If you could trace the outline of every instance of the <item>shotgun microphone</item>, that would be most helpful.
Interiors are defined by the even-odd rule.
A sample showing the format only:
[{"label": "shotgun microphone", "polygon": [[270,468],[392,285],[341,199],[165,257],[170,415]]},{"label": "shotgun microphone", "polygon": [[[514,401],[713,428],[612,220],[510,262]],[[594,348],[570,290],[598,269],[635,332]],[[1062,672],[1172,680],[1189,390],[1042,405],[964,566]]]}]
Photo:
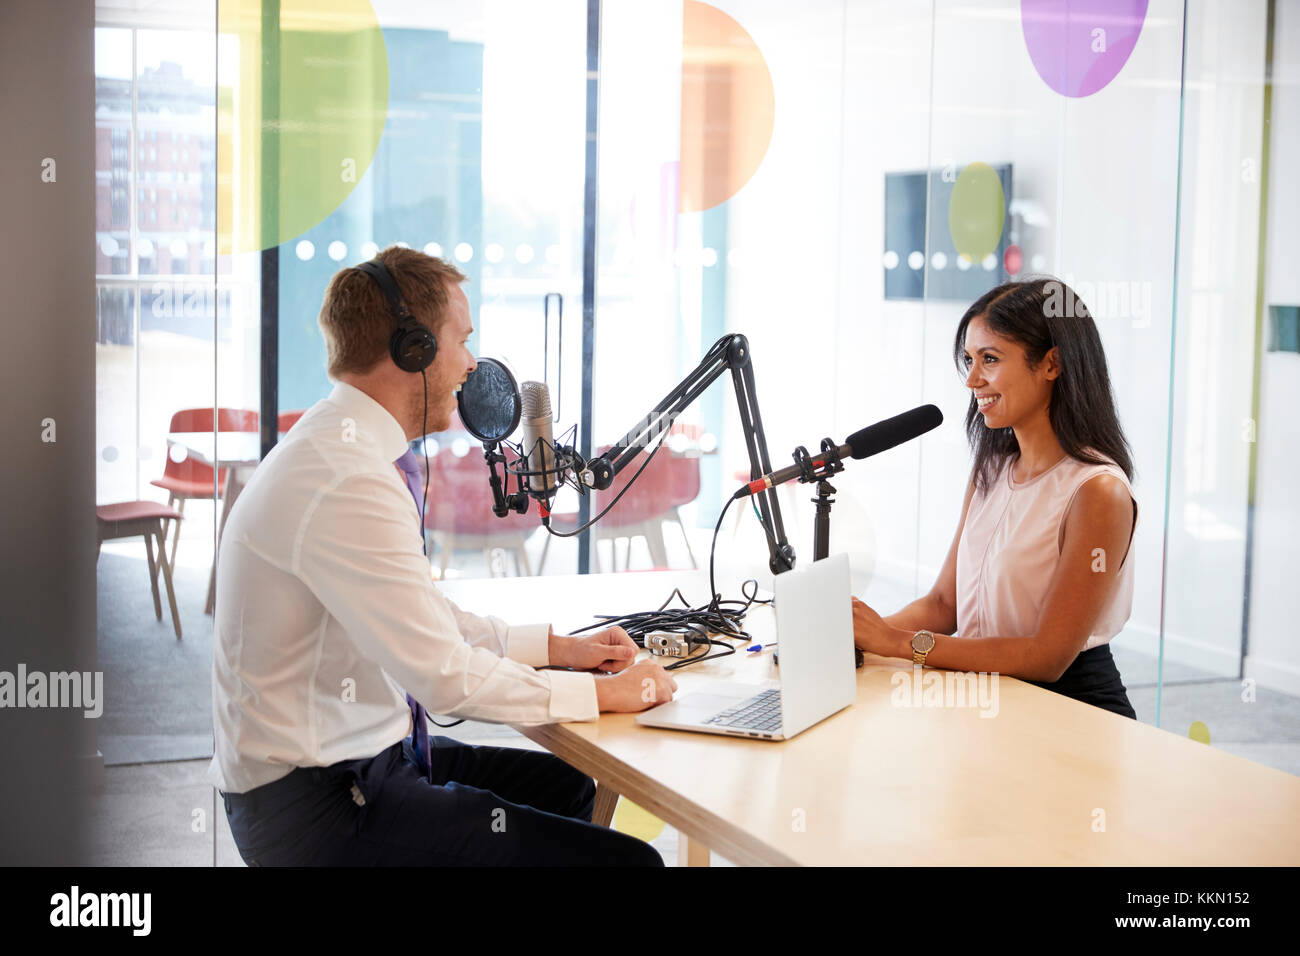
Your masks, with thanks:
[{"label": "shotgun microphone", "polygon": [[[910,410],[862,429],[849,436],[845,444],[839,446],[835,454],[839,460],[867,458],[913,439],[939,426],[943,419],[940,411],[934,404],[927,404]],[[733,494],[733,499],[739,499],[777,486],[791,480],[803,477],[804,467],[797,463],[762,476],[744,485]],[[823,454],[811,459],[812,468],[820,468],[825,464],[827,455]]]}]

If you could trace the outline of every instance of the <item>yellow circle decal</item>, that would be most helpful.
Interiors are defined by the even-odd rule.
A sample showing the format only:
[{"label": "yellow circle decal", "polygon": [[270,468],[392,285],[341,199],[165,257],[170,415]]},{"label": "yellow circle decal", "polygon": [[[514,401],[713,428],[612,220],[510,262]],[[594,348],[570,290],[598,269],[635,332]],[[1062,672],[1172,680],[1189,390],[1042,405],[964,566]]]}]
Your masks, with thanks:
[{"label": "yellow circle decal", "polygon": [[280,245],[319,224],[348,197],[371,163],[386,122],[389,93],[389,71],[385,41],[373,8],[367,0],[280,0],[278,18],[264,21],[262,0],[225,0],[219,5],[218,44],[218,225],[220,253],[257,251]]}]

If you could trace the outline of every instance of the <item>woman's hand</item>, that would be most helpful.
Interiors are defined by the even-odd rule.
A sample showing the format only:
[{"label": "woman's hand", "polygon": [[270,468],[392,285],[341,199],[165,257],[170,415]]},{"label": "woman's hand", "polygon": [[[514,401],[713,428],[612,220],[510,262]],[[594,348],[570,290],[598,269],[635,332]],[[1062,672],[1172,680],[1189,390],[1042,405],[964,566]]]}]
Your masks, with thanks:
[{"label": "woman's hand", "polygon": [[910,643],[911,633],[887,624],[875,610],[857,598],[852,597],[852,606],[854,642],[857,647],[865,651],[886,657],[910,658],[912,654]]}]

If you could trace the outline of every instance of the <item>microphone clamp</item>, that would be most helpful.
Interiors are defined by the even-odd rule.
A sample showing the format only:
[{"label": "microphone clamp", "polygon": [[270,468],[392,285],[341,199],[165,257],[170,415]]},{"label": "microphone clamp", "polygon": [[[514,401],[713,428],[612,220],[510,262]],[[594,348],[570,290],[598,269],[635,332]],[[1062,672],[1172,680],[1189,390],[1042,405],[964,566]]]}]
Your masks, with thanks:
[{"label": "microphone clamp", "polygon": [[803,446],[798,446],[793,453],[793,459],[800,472],[798,481],[802,483],[810,483],[823,480],[844,470],[840,448],[831,438],[823,438],[819,455],[815,460]]},{"label": "microphone clamp", "polygon": [[489,481],[493,496],[493,513],[500,518],[506,518],[512,511],[521,514],[526,513],[528,505],[528,495],[521,490],[508,495],[497,469],[498,465],[503,466],[508,476],[510,470],[505,455],[498,451],[498,442],[484,441],[484,457],[489,469]]}]

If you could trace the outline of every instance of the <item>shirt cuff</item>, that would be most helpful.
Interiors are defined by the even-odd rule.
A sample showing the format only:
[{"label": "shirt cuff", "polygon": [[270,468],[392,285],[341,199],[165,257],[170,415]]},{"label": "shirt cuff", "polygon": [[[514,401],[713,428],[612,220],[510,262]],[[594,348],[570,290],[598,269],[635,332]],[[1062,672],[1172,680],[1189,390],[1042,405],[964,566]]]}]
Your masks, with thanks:
[{"label": "shirt cuff", "polygon": [[514,661],[534,667],[543,667],[549,665],[549,644],[550,624],[533,624],[518,626],[508,626],[506,638],[506,656]]},{"label": "shirt cuff", "polygon": [[554,722],[596,720],[599,715],[594,676],[588,673],[565,671],[545,671],[550,683],[551,693],[549,715]]}]

